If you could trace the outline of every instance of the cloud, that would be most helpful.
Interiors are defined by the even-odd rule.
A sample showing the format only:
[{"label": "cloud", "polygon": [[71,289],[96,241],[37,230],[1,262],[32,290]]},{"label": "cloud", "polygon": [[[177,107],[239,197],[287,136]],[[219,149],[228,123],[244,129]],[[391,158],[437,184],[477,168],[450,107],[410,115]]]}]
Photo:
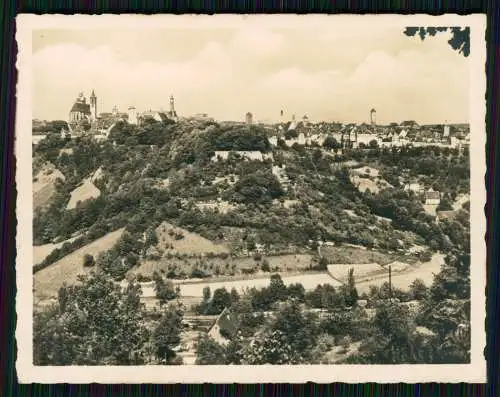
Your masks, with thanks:
[{"label": "cloud", "polygon": [[[246,111],[252,111],[258,119],[276,118],[282,107],[290,113],[307,114],[313,119],[338,119],[344,121],[362,121],[368,119],[368,109],[376,107],[379,120],[390,121],[404,119],[415,119],[424,122],[465,118],[468,106],[468,62],[448,46],[445,36],[434,43],[435,37],[420,43],[402,35],[394,39],[391,35],[374,32],[372,39],[367,39],[371,32],[365,32],[350,36],[345,32],[340,36],[319,34],[315,31],[293,32],[276,32],[252,26],[239,31],[227,31],[234,36],[224,41],[212,38],[182,59],[162,61],[142,50],[133,58],[134,48],[126,55],[112,46],[102,45],[95,47],[76,44],[62,43],[46,46],[33,55],[35,118],[65,118],[78,92],[84,88],[87,95],[93,87],[98,97],[100,111],[109,111],[115,104],[124,109],[132,103],[140,110],[145,109],[167,107],[169,94],[175,94],[179,114],[207,112],[215,117],[242,119]],[[158,51],[169,51],[163,47]]]},{"label": "cloud", "polygon": [[373,106],[377,108],[380,120],[389,121],[396,121],[402,118],[411,118],[428,121],[456,118],[466,119],[468,112],[468,68],[466,63],[459,65],[444,57],[438,60],[423,57],[417,52],[412,51],[402,52],[398,55],[394,56],[383,51],[373,51],[368,54],[354,70],[347,74],[335,69],[329,69],[318,72],[307,72],[297,67],[284,69],[263,78],[259,81],[257,90],[268,92],[275,101],[279,101],[293,113],[305,112],[317,118],[331,118],[345,120],[368,121],[368,110]]},{"label": "cloud", "polygon": [[284,47],[285,43],[282,35],[271,31],[253,26],[242,29],[236,34],[230,45],[231,45],[233,51],[253,56],[265,56],[274,55]]}]

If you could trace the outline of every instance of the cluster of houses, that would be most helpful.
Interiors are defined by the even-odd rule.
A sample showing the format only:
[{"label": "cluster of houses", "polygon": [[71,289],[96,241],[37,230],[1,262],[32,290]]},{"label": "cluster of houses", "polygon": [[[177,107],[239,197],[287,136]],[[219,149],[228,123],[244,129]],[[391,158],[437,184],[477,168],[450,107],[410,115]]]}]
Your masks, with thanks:
[{"label": "cluster of houses", "polygon": [[420,126],[414,121],[404,121],[400,124],[392,123],[386,126],[366,123],[360,124],[321,123],[315,124],[310,123],[306,115],[301,121],[297,122],[294,117],[288,122],[278,124],[275,129],[275,133],[270,136],[269,142],[276,147],[280,138],[289,148],[295,144],[307,146],[312,145],[322,146],[327,137],[331,137],[335,139],[341,148],[360,148],[373,146],[384,147],[398,147],[410,145],[417,146],[426,146],[430,145],[456,148],[460,149],[469,146],[470,142],[469,124],[441,125],[430,125]]}]

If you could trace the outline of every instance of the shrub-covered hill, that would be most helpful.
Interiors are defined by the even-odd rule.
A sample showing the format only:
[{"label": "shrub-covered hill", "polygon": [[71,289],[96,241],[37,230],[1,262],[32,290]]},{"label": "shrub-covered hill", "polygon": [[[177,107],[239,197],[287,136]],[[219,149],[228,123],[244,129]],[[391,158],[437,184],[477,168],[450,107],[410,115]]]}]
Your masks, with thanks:
[{"label": "shrub-covered hill", "polygon": [[[120,266],[135,266],[144,256],[150,247],[158,243],[154,232],[163,221],[198,234],[207,239],[231,248],[233,256],[264,249],[268,253],[296,253],[315,248],[319,240],[338,244],[347,243],[388,250],[407,249],[416,244],[441,249],[454,244],[465,244],[468,228],[465,216],[453,221],[460,229],[452,228],[448,222],[437,225],[434,218],[425,214],[419,197],[405,191],[394,176],[394,167],[402,166],[401,174],[416,168],[430,184],[440,182],[440,178],[462,177],[461,183],[454,184],[465,189],[462,175],[467,161],[451,153],[422,153],[420,149],[403,153],[373,149],[335,156],[319,147],[307,148],[300,147],[271,149],[264,130],[254,126],[220,126],[215,123],[189,123],[165,124],[152,122],[140,127],[119,123],[113,128],[107,141],[97,142],[89,136],[71,140],[52,135],[35,148],[35,163],[51,162],[65,177],[64,181],[60,180],[48,206],[36,211],[34,219],[34,243],[38,245],[67,239],[77,234],[83,236],[48,256],[41,267],[46,266],[75,249],[114,230],[125,227],[134,248],[117,252],[117,258],[135,255],[135,259],[120,262]],[[359,163],[379,167],[381,175],[393,185],[377,193],[361,192],[351,182],[350,171],[342,165],[353,158]],[[71,193],[83,180],[94,176],[98,169],[100,175],[92,180],[101,193],[99,197],[86,200],[71,209],[66,209]],[[248,160],[232,154],[226,160],[213,161],[214,151],[262,151],[267,154],[262,160]],[[434,160],[435,168],[429,165]]]}]

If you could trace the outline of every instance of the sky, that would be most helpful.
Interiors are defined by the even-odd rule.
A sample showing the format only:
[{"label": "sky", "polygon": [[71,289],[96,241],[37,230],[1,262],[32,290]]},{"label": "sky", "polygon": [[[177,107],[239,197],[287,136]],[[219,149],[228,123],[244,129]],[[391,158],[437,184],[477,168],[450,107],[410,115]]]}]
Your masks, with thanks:
[{"label": "sky", "polygon": [[178,114],[184,117],[204,112],[219,120],[245,120],[245,112],[252,112],[256,121],[278,121],[282,109],[286,118],[308,116],[311,121],[369,122],[371,109],[376,108],[378,123],[385,123],[415,120],[420,124],[469,122],[469,59],[453,50],[447,42],[450,36],[447,32],[424,40],[404,35],[402,29],[391,27],[337,28],[333,25],[328,28],[278,28],[249,26],[215,29],[116,29],[68,30],[46,29],[33,31],[32,53],[33,117],[46,120],[67,119],[71,106],[81,90],[87,98],[94,89],[98,99],[98,112],[110,112],[115,104],[123,112],[133,104],[138,111],[168,109],[170,94],[174,95]]}]

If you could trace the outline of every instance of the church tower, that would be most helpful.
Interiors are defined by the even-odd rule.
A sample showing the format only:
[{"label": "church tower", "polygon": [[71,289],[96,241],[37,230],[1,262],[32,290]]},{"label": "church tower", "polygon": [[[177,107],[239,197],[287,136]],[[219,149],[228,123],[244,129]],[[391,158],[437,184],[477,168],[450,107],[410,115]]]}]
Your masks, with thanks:
[{"label": "church tower", "polygon": [[97,98],[93,89],[90,98],[90,107],[91,117],[93,121],[97,120]]},{"label": "church tower", "polygon": [[170,98],[170,112],[173,116],[175,113],[175,104],[173,95],[171,95]]},{"label": "church tower", "polygon": [[376,111],[373,107],[370,111],[370,121],[372,126],[375,126],[376,124]]},{"label": "church tower", "polygon": [[178,121],[177,112],[176,114],[175,105],[174,97],[172,94],[170,97],[170,108],[168,114],[168,118],[176,122]]}]

